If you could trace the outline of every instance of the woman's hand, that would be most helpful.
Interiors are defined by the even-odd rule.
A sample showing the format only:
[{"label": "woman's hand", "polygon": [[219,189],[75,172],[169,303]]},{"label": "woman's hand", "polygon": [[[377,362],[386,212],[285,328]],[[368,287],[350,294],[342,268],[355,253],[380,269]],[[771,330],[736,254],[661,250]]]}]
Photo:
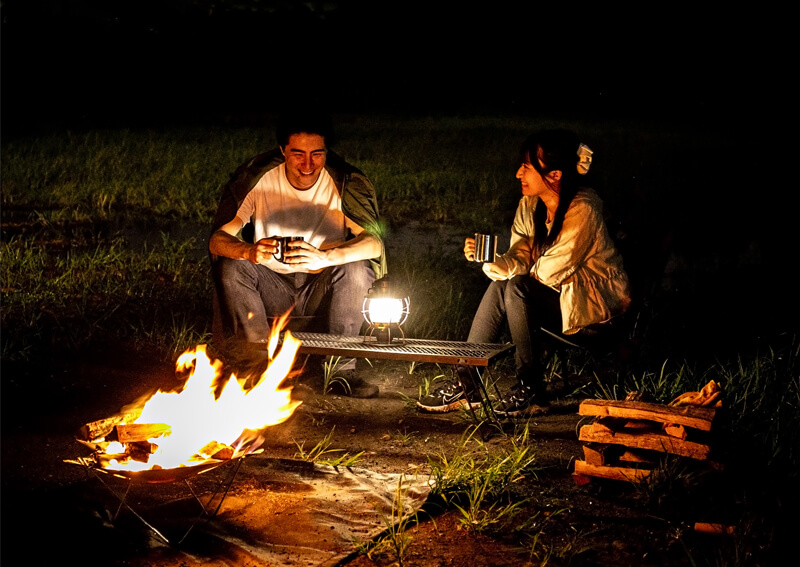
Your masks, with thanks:
[{"label": "woman's hand", "polygon": [[466,238],[464,248],[464,255],[468,261],[475,261],[475,238]]},{"label": "woman's hand", "polygon": [[482,267],[483,272],[491,279],[495,281],[509,279],[511,276],[508,269],[508,265],[504,258],[498,257],[496,262],[490,263],[484,263]]}]

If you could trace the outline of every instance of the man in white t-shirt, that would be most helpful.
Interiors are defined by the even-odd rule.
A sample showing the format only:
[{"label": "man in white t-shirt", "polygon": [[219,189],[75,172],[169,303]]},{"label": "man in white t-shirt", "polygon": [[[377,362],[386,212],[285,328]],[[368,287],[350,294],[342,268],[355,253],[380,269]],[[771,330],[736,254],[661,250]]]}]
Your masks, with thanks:
[{"label": "man in white t-shirt", "polygon": [[[209,242],[218,304],[218,320],[215,324],[229,350],[253,352],[247,345],[264,341],[269,335],[271,321],[289,312],[299,321],[312,320],[311,330],[358,336],[363,322],[360,306],[373,281],[386,273],[385,258],[374,188],[364,174],[327,148],[331,132],[327,118],[309,114],[281,118],[277,129],[279,148],[253,158],[238,168],[224,189]],[[362,382],[351,372],[342,393],[362,397],[378,395],[377,387]],[[293,237],[289,243],[292,249],[280,245],[278,237]]]}]

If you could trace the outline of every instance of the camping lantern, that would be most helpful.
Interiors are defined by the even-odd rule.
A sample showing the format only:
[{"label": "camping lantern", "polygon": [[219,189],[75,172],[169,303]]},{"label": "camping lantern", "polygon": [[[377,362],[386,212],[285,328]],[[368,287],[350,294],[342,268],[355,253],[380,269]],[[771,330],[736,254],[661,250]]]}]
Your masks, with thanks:
[{"label": "camping lantern", "polygon": [[404,344],[405,338],[401,326],[407,319],[409,311],[409,298],[396,298],[391,291],[387,276],[375,281],[364,300],[362,307],[362,313],[369,326],[365,335],[365,342],[374,336],[379,344]]}]

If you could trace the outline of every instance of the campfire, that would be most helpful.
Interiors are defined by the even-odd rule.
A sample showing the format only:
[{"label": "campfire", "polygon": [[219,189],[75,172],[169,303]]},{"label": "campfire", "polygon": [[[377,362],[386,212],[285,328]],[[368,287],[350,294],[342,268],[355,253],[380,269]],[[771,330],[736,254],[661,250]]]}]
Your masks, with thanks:
[{"label": "campfire", "polygon": [[127,478],[159,477],[157,471],[169,481],[173,475],[165,474],[169,471],[202,472],[226,462],[258,451],[263,442],[262,429],[286,421],[301,402],[291,400],[291,387],[280,387],[290,372],[300,343],[287,331],[281,341],[280,332],[286,321],[286,315],[274,328],[267,345],[269,365],[257,380],[242,380],[232,373],[223,384],[222,362],[210,360],[204,344],[182,354],[177,361],[177,372],[190,375],[178,392],[159,391],[143,403],[133,404],[114,416],[89,423],[81,428],[78,440],[93,451],[92,456],[71,462]]}]

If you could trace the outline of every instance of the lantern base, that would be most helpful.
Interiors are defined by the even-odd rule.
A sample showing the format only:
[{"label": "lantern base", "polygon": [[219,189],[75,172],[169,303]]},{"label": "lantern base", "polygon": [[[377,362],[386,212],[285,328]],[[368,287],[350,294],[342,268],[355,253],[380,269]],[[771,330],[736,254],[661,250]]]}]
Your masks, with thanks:
[{"label": "lantern base", "polygon": [[385,345],[404,345],[406,341],[402,328],[398,325],[383,326],[379,327],[374,325],[370,325],[367,330],[364,337],[364,342],[375,343]]}]

